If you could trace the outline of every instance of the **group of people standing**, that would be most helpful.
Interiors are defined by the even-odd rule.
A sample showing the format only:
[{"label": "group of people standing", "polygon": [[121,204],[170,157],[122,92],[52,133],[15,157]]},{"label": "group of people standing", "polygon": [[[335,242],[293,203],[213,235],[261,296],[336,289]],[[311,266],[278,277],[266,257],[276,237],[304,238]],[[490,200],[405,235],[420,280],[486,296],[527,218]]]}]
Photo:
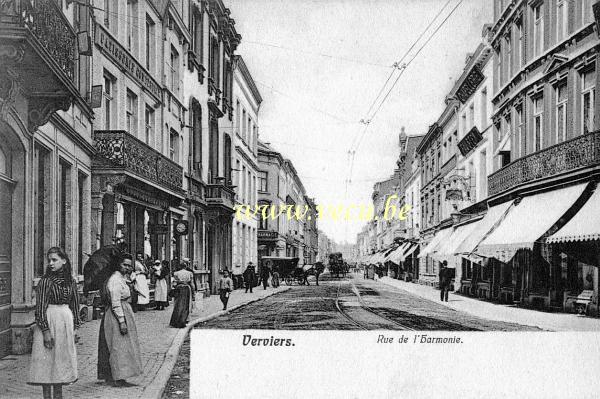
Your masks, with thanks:
[{"label": "group of people standing", "polygon": [[[169,296],[176,297],[170,325],[177,328],[185,327],[194,300],[193,287],[193,273],[185,262],[177,265],[177,270],[173,276],[173,288],[169,290],[170,269],[168,261],[154,261],[150,264],[144,262],[142,253],[136,254],[136,259],[129,253],[121,253],[118,257],[108,265],[108,277],[104,282],[100,291],[101,301],[105,311],[99,328],[97,370],[97,378],[115,386],[132,386],[126,380],[142,374],[141,354],[134,312],[145,307],[150,301],[149,281],[154,280],[156,310],[164,310],[169,304]],[[62,386],[76,382],[78,377],[75,330],[80,326],[78,289],[76,280],[72,277],[72,268],[68,255],[60,247],[52,247],[46,254],[48,265],[36,288],[36,307],[29,384],[42,386],[43,398],[62,398]]]}]

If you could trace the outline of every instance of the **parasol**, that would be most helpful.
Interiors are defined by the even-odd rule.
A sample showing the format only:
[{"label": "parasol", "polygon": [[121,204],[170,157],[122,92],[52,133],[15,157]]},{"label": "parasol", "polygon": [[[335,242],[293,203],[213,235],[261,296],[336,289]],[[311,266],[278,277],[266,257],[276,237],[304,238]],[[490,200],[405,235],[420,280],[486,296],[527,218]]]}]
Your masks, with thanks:
[{"label": "parasol", "polygon": [[84,293],[101,289],[104,283],[110,276],[114,269],[110,266],[117,262],[121,252],[117,246],[113,245],[109,245],[101,248],[94,252],[87,261],[84,266]]}]

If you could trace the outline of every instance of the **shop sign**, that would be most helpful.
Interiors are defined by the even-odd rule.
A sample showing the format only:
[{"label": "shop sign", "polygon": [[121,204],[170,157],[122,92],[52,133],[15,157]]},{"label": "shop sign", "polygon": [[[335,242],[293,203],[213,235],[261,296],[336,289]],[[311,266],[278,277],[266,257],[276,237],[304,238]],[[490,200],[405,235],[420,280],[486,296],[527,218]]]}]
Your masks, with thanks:
[{"label": "shop sign", "polygon": [[161,102],[161,90],[159,85],[154,79],[135,59],[129,52],[110,35],[102,25],[96,23],[95,40],[95,44],[123,70],[135,80],[158,101]]},{"label": "shop sign", "polygon": [[165,235],[168,234],[168,225],[166,224],[148,224],[148,230],[149,234]]}]

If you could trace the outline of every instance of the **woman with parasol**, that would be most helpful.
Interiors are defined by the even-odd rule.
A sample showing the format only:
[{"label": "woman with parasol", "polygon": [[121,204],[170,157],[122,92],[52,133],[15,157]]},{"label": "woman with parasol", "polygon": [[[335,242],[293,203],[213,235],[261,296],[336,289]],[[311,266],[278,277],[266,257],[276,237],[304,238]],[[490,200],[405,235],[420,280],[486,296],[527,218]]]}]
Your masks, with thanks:
[{"label": "woman with parasol", "polygon": [[131,295],[126,279],[133,271],[133,260],[131,254],[121,254],[116,262],[111,264],[112,274],[104,284],[101,294],[105,312],[100,327],[98,351],[98,377],[116,386],[132,386],[125,379],[140,375],[142,371],[142,365],[136,325],[132,308],[129,302]]}]

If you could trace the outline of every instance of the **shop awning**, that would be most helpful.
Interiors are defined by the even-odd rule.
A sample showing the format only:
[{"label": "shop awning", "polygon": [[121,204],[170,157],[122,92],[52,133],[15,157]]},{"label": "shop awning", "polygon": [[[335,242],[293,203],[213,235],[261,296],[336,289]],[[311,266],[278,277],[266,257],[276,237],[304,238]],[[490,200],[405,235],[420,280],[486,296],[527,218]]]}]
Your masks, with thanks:
[{"label": "shop awning", "polygon": [[579,184],[573,186],[538,194],[523,198],[520,203],[509,211],[496,229],[492,230],[477,247],[474,252],[481,256],[497,258],[501,261],[506,262],[513,258],[518,249],[531,249],[536,241],[540,239],[566,212],[582,194],[587,184]]},{"label": "shop awning", "polygon": [[[430,253],[430,256],[439,261],[447,260],[456,254],[459,246],[469,237],[473,234],[474,230],[478,227],[478,223],[475,221],[471,221],[470,223],[457,226],[453,230],[447,239],[440,243],[434,251]],[[451,265],[451,261],[447,264]]]},{"label": "shop awning", "polygon": [[402,254],[408,249],[411,244],[407,242],[405,242],[398,247],[392,251],[385,257],[384,262],[386,261],[390,261],[396,264],[400,264],[400,262],[404,260]]},{"label": "shop awning", "polygon": [[573,218],[564,226],[555,233],[547,238],[547,243],[553,243],[579,241],[600,240],[600,187],[597,187],[593,194]]},{"label": "shop awning", "polygon": [[458,246],[455,250],[455,254],[462,254],[466,255],[470,254],[490,231],[497,224],[504,218],[510,207],[513,203],[511,200],[489,208],[484,217],[478,221],[474,223],[475,225],[472,232]]},{"label": "shop awning", "polygon": [[402,255],[401,261],[403,261],[412,254],[419,248],[419,244],[413,243],[409,243],[409,247],[408,248]]},{"label": "shop awning", "polygon": [[434,236],[430,242],[421,252],[418,257],[423,258],[435,251],[438,246],[452,233],[453,229],[451,228],[446,228],[446,229],[438,231]]}]

